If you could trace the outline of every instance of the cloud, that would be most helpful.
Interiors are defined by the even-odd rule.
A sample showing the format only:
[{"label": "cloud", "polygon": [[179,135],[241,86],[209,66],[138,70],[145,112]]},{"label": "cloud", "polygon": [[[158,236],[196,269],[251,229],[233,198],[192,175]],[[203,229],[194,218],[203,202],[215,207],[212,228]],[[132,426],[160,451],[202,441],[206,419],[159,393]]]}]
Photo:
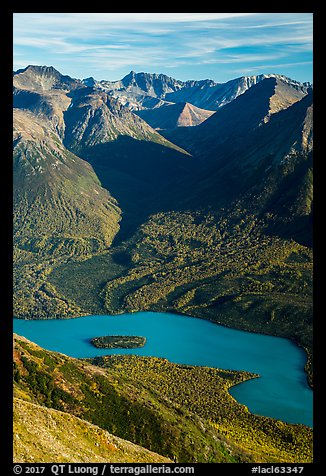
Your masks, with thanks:
[{"label": "cloud", "polygon": [[265,61],[284,60],[285,65],[304,59],[298,56],[309,54],[312,50],[312,15],[299,13],[288,14],[234,13],[49,13],[14,13],[14,63],[21,61],[17,54],[25,55],[27,65],[32,59],[39,58],[40,64],[69,64],[69,70],[78,75],[81,70],[89,70],[91,66],[97,71],[120,71],[124,68],[133,69],[139,67],[146,72],[165,68],[193,68],[206,65],[258,62],[264,57]]},{"label": "cloud", "polygon": [[157,23],[179,23],[205,21],[216,21],[234,18],[256,15],[252,13],[14,13],[14,20],[26,19],[27,14],[33,24],[61,25],[66,24],[72,25],[79,24],[103,24],[107,25],[111,24]]},{"label": "cloud", "polygon": [[[19,45],[43,47],[69,42],[74,43],[103,43],[103,39],[111,41],[118,38],[122,41],[135,42],[145,41],[150,36],[170,36],[179,40],[178,46],[191,47],[198,47],[199,43],[208,45],[214,43],[218,46],[222,47],[229,43],[246,44],[262,43],[263,44],[280,42],[286,39],[298,42],[312,41],[311,23],[306,18],[299,21],[288,21],[282,17],[284,22],[268,23],[266,14],[188,13],[107,13],[100,14],[94,13],[87,14],[83,13],[54,14],[14,13],[14,44]],[[276,27],[283,26],[276,36],[270,29]],[[263,32],[246,33],[247,28],[263,30]],[[186,43],[189,36],[194,41]],[[208,33],[211,29],[215,33]]]},{"label": "cloud", "polygon": [[[291,68],[299,66],[312,66],[312,61],[300,61],[302,62],[282,63],[270,63],[260,64],[259,66],[259,71],[262,69],[266,71],[271,70],[276,71],[276,69],[283,68]],[[231,71],[236,74],[245,74],[249,75],[253,74],[257,74],[257,66],[247,67],[248,67],[232,69]]]}]

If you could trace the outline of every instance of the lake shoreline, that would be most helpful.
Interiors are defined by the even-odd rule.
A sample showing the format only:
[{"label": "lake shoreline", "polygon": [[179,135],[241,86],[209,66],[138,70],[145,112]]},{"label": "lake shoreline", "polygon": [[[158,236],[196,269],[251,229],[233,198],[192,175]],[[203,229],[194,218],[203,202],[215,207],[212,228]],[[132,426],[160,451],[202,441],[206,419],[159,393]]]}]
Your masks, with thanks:
[{"label": "lake shoreline", "polygon": [[[238,371],[243,371],[264,376],[262,383],[245,392],[245,399],[239,394],[237,402],[254,407],[255,413],[286,421],[287,414],[293,423],[310,424],[312,391],[306,380],[304,369],[307,354],[296,343],[287,338],[233,328],[211,320],[180,313],[150,311],[138,312],[109,315],[105,314],[77,316],[73,319],[47,319],[35,320],[19,318],[14,321],[14,329],[17,334],[22,335],[46,349],[65,354],[78,359],[106,355],[131,353],[151,357],[165,358],[173,363]],[[111,349],[96,349],[89,341],[100,334],[105,335],[146,335],[147,343],[144,348],[126,349],[121,348]],[[278,399],[288,401],[276,406],[271,396],[275,391]],[[75,320],[79,318],[84,319],[79,325]],[[301,411],[294,410],[297,404]],[[261,399],[262,390],[266,395]],[[283,365],[285,355],[287,364]],[[256,394],[259,398],[256,406]],[[304,416],[300,416],[300,412],[304,412]]]},{"label": "lake shoreline", "polygon": [[[301,344],[299,340],[293,336],[287,336],[281,335],[274,333],[261,330],[249,329],[241,327],[237,327],[229,325],[223,322],[218,321],[205,316],[196,315],[196,316],[184,313],[177,310],[172,309],[168,311],[155,311],[151,310],[150,312],[171,312],[178,315],[190,317],[195,318],[202,319],[221,326],[229,329],[238,330],[251,333],[282,338],[289,340],[303,350],[306,356],[306,361],[303,369],[306,375],[307,382],[312,391],[313,387],[312,377],[308,374],[307,366],[311,357],[307,348]],[[148,312],[146,311],[134,311],[137,312]]]},{"label": "lake shoreline", "polygon": [[[290,341],[304,351],[306,357],[306,361],[303,367],[304,372],[306,376],[307,383],[311,390],[313,390],[313,385],[312,378],[308,371],[307,366],[311,357],[307,348],[300,343],[298,339],[293,336],[285,336],[274,333],[268,332],[262,330],[258,331],[254,329],[249,329],[241,327],[235,327],[210,318],[205,316],[187,314],[183,313],[178,310],[171,309],[164,311],[151,310],[139,310],[126,312],[126,311],[117,312],[113,312],[109,315],[113,316],[117,316],[127,314],[136,314],[140,312],[159,312],[165,314],[171,313],[179,315],[185,317],[195,318],[200,319],[219,325],[228,329],[238,330],[255,334],[259,334],[269,336],[277,337],[286,339]],[[14,317],[15,319],[32,321],[37,320],[65,320],[76,319],[89,316],[92,316],[92,314],[80,314],[61,318],[33,319],[31,319],[20,317]],[[102,316],[108,316],[109,314],[99,313],[95,315]]]}]

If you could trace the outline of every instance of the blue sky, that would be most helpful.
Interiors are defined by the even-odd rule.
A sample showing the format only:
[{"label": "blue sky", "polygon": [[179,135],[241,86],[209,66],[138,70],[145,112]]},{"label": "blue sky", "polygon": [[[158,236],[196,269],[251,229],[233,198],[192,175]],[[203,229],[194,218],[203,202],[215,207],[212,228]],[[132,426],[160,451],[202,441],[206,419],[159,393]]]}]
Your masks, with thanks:
[{"label": "blue sky", "polygon": [[53,66],[62,73],[80,79],[92,76],[97,79],[118,80],[133,70],[137,72],[163,73],[181,80],[210,78],[217,82],[224,82],[240,76],[272,73],[283,74],[299,81],[313,81],[312,13],[40,13],[14,13],[14,48],[13,69],[17,70],[31,64]]}]

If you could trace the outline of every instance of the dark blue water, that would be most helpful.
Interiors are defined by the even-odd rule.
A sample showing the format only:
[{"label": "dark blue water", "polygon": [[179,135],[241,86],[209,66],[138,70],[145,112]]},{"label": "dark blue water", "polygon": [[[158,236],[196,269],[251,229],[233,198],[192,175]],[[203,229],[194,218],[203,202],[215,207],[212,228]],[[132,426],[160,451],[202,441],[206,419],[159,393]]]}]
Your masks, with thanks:
[{"label": "dark blue water", "polygon": [[[140,312],[132,314],[125,314],[117,316],[87,316],[74,319],[28,320],[14,319],[14,332],[24,336],[42,347],[74,357],[81,358],[112,354],[133,354],[168,358],[171,362],[212,367],[223,369],[242,370],[258,373],[261,377],[233,387],[229,392],[238,401],[246,405],[252,413],[273,417],[291,423],[301,423],[312,426],[312,391],[308,386],[303,368],[306,360],[304,352],[289,340],[280,338],[230,329],[201,319],[167,313]],[[147,341],[143,348],[135,349],[97,349],[88,341],[93,337],[106,335],[136,335],[146,337]]]}]

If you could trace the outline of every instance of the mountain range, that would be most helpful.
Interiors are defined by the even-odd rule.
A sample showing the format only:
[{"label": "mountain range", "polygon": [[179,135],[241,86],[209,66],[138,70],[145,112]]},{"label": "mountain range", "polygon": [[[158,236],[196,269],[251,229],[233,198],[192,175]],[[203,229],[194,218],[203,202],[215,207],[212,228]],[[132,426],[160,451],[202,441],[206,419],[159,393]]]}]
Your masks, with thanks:
[{"label": "mountain range", "polygon": [[[142,310],[169,311],[208,319],[228,326],[291,338],[307,352],[306,372],[312,386],[312,243],[313,189],[313,86],[274,74],[236,78],[223,84],[208,80],[183,82],[161,74],[131,72],[119,81],[71,78],[48,66],[30,66],[14,73],[14,311],[16,317],[34,319],[73,317],[86,314],[112,314]],[[137,437],[132,442],[142,445],[142,439]],[[160,453],[155,445],[145,447]],[[173,453],[166,451],[163,456],[171,458]],[[117,436],[128,439],[124,432]]]},{"label": "mountain range", "polygon": [[178,103],[188,102],[193,105],[201,108],[215,111],[221,107],[232,101],[251,87],[266,79],[271,77],[278,78],[298,92],[305,94],[311,87],[311,83],[301,83],[281,75],[268,74],[270,75],[245,76],[231,80],[225,83],[217,83],[209,79],[197,81],[191,80],[183,82],[162,74],[138,73],[132,71],[119,81],[97,81],[93,78],[88,78],[83,80],[84,84],[106,91],[119,99],[124,104],[133,110],[150,109],[161,106],[164,103]]}]

